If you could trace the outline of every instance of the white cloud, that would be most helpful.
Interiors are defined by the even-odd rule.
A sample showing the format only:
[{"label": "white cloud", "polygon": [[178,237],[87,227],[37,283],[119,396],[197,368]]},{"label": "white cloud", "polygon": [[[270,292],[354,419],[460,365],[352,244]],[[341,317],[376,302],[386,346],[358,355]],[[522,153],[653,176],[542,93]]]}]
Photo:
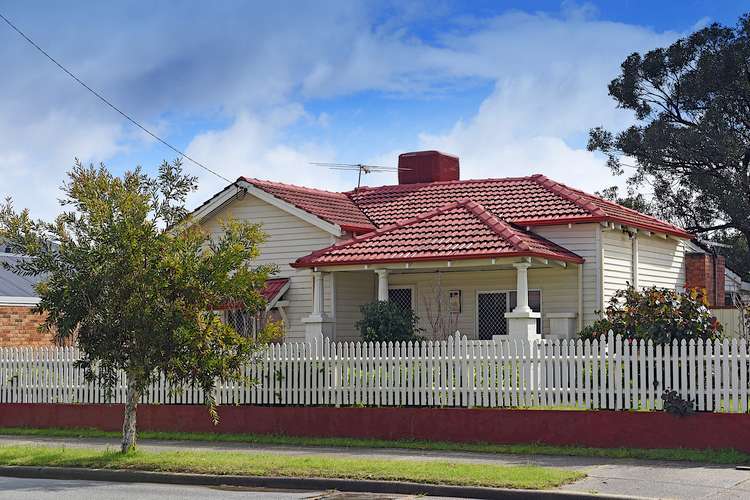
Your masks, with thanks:
[{"label": "white cloud", "polygon": [[[617,128],[628,123],[631,117],[616,110],[605,89],[627,53],[665,44],[677,35],[630,25],[595,20],[596,11],[587,4],[564,4],[560,16],[514,11],[491,18],[457,17],[448,7],[423,4],[391,5],[386,14],[369,5],[350,2],[318,2],[262,9],[251,4],[212,4],[176,14],[170,6],[154,7],[147,16],[129,22],[132,7],[113,5],[95,11],[77,4],[36,16],[21,5],[9,7],[11,16],[22,28],[33,26],[29,33],[93,86],[140,119],[166,134],[189,134],[187,152],[232,178],[247,175],[334,189],[351,187],[337,173],[308,165],[309,161],[335,160],[337,145],[286,137],[286,131],[302,122],[308,129],[336,127],[336,122],[325,109],[309,116],[303,107],[310,99],[322,103],[362,91],[423,97],[480,82],[494,82],[495,88],[475,113],[445,130],[404,137],[397,127],[390,132],[394,138],[374,162],[393,164],[396,153],[391,144],[440,148],[461,155],[464,177],[515,175],[539,171],[577,186],[594,189],[610,184],[600,159],[582,150],[582,139],[589,127],[600,124]],[[0,83],[0,195],[13,194],[19,206],[32,206],[36,215],[48,217],[55,213],[59,186],[75,155],[94,162],[144,156],[146,168],[160,149],[37,54],[9,30],[0,30],[0,53],[7,71]],[[193,202],[218,190],[223,183],[201,172],[201,190]],[[410,21],[441,27],[427,37],[411,31]],[[84,37],[69,26],[87,25]],[[384,176],[367,180],[372,183],[389,182]],[[184,123],[202,123],[196,132]],[[441,100],[435,99],[435,113],[440,113]],[[367,114],[378,114],[379,109],[364,109]],[[161,157],[173,156],[165,149]]]},{"label": "white cloud", "polygon": [[[300,105],[290,105],[261,117],[243,111],[227,129],[200,134],[191,142],[186,151],[191,157],[208,159],[225,176],[232,180],[242,176],[252,177],[328,189],[337,189],[345,187],[336,173],[323,167],[310,165],[312,161],[322,162],[334,160],[335,152],[331,148],[312,143],[287,144],[278,137],[282,129],[309,117]],[[199,175],[199,191],[191,197],[191,205],[197,205],[224,187],[226,182],[200,170]]]},{"label": "white cloud", "polygon": [[475,64],[489,74],[494,70],[497,78],[494,90],[483,102],[474,116],[457,122],[451,129],[440,133],[421,133],[419,143],[423,148],[440,149],[460,156],[463,178],[517,176],[540,173],[582,189],[593,191],[615,184],[624,184],[624,178],[612,178],[601,157],[585,150],[587,131],[598,124],[618,130],[632,122],[631,114],[617,109],[613,100],[607,94],[607,83],[618,74],[620,62],[631,52],[645,50],[668,43],[677,36],[673,33],[657,33],[635,26],[592,20],[590,11],[578,11],[563,19],[514,12],[490,21],[487,29],[464,38],[449,38],[451,46],[473,55]]}]

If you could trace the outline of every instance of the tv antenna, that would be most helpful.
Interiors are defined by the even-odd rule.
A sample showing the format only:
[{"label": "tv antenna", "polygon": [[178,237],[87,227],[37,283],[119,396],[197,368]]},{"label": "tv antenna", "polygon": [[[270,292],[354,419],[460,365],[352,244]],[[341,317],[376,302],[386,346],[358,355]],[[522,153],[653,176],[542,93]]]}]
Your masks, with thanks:
[{"label": "tv antenna", "polygon": [[412,170],[413,169],[378,165],[369,165],[358,163],[339,163],[317,162],[309,162],[313,165],[326,167],[333,170],[358,171],[357,189],[361,186],[362,174],[393,172]]}]

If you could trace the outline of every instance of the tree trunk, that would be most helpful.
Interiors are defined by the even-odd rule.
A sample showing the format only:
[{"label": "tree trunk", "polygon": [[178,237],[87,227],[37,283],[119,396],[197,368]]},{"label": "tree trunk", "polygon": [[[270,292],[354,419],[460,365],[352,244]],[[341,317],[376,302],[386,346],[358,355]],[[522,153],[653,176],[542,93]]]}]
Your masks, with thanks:
[{"label": "tree trunk", "polygon": [[135,449],[136,443],[136,426],[137,406],[140,395],[140,391],[135,377],[128,377],[127,396],[124,418],[122,437],[122,442],[121,451],[124,453]]}]

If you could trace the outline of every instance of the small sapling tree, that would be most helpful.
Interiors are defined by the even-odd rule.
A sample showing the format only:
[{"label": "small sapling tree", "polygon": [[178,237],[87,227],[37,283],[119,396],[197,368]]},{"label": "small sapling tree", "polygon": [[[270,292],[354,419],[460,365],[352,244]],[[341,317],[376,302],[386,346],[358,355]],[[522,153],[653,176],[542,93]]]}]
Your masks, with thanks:
[{"label": "small sapling tree", "polygon": [[213,391],[216,379],[240,379],[241,367],[252,360],[261,342],[241,335],[212,311],[225,302],[240,302],[253,313],[261,310],[264,304],[260,291],[274,268],[252,265],[264,236],[259,225],[235,220],[223,221],[219,234],[209,235],[199,224],[190,224],[184,204],[187,194],[196,188],[195,179],[183,173],[179,160],[161,165],[157,177],[151,177],[138,168],[117,178],[104,167],[86,166],[77,161],[63,187],[63,212],[53,223],[30,219],[28,210],[16,211],[9,199],[0,208],[0,237],[16,252],[29,256],[13,268],[16,273],[45,277],[36,289],[41,299],[37,310],[47,315],[44,324],[60,343],[76,343],[83,353],[78,365],[89,379],[97,379],[111,391],[121,369],[127,374],[127,392],[121,451],[133,450],[136,442],[136,408],[141,395],[154,378],[162,374],[176,387],[190,383],[203,389],[211,418],[218,420]]}]

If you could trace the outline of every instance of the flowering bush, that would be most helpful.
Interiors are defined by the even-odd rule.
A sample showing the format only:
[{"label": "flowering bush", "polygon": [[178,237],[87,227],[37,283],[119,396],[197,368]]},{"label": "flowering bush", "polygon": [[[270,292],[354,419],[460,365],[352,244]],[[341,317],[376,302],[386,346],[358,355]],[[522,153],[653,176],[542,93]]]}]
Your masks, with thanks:
[{"label": "flowering bush", "polygon": [[611,298],[604,312],[604,317],[583,329],[579,334],[580,338],[593,340],[607,334],[610,330],[626,339],[651,340],[657,344],[668,343],[674,340],[702,339],[706,340],[720,338],[724,328],[710,312],[704,291],[697,289],[691,289],[683,293],[672,290],[652,287],[640,291],[630,286],[625,290],[620,290]]}]

